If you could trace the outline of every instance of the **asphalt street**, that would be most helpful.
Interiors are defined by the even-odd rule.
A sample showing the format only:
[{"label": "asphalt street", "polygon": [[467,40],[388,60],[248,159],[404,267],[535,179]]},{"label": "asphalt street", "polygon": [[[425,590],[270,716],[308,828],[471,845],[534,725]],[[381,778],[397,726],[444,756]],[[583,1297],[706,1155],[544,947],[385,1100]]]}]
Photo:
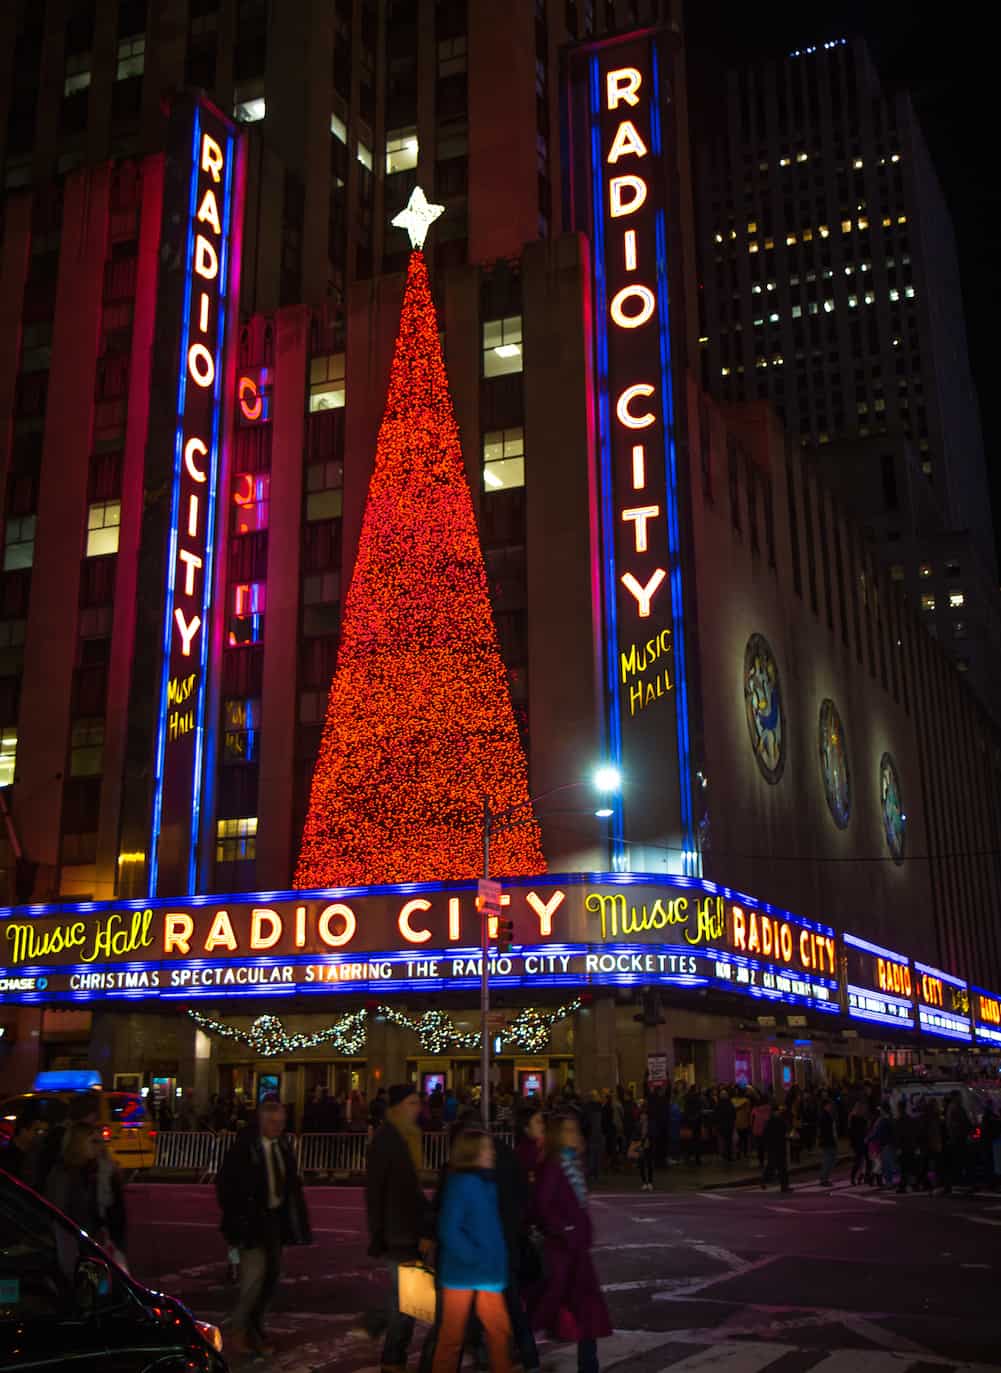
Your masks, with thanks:
[{"label": "asphalt street", "polygon": [[[842,1178],[830,1192],[802,1180],[787,1195],[751,1187],[667,1195],[604,1192],[591,1198],[597,1233],[595,1255],[616,1332],[598,1348],[603,1370],[619,1365],[630,1373],[696,1373],[720,1367],[731,1373],[943,1373],[953,1370],[1001,1369],[1001,1194],[944,1197],[886,1194],[850,1187]],[[377,1373],[380,1349],[358,1318],[383,1303],[384,1277],[366,1256],[363,1192],[355,1186],[307,1188],[315,1240],[310,1248],[286,1250],[284,1275],[270,1328],[278,1351],[265,1365],[282,1373]],[[213,1188],[209,1186],[134,1183],[129,1189],[131,1268],[138,1278],[184,1298],[197,1316],[225,1325],[232,1299]],[[576,1352],[567,1346],[543,1344],[543,1369],[574,1373]]]}]

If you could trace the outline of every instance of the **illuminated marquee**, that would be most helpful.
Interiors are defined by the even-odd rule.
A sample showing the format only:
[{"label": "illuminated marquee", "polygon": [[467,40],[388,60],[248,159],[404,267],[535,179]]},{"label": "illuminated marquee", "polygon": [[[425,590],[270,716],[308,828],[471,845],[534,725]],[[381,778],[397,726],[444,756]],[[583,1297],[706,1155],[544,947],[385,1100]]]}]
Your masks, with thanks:
[{"label": "illuminated marquee", "polygon": [[972,1034],[969,987],[965,981],[948,973],[915,961],[913,965],[915,978],[915,994],[918,1005],[919,1026],[922,1031],[931,1035],[969,1042]]},{"label": "illuminated marquee", "polygon": [[845,954],[846,1009],[850,1017],[910,1030],[915,1028],[914,979],[909,961],[904,955],[898,954],[850,934],[844,934],[843,939]]},{"label": "illuminated marquee", "polygon": [[972,1001],[974,1037],[978,1042],[1001,1047],[1001,995],[971,985],[970,990]]},{"label": "illuminated marquee", "polygon": [[[11,912],[0,920],[0,1000],[47,1002],[109,996],[242,995],[346,990],[428,988],[460,990],[479,985],[478,917],[475,884],[465,883],[149,900],[145,902],[69,904]],[[492,973],[507,986],[656,985],[709,988],[836,1011],[839,987],[817,967],[801,970],[734,948],[727,924],[736,893],[700,879],[572,874],[507,882],[501,901],[515,928],[511,953],[493,956]],[[745,909],[796,931],[796,947],[810,948],[810,958],[822,964],[828,931],[823,927],[740,897]]]},{"label": "illuminated marquee", "polygon": [[[609,754],[630,780],[630,839],[650,834],[677,847],[677,869],[692,872],[692,832],[677,454],[669,288],[669,239],[675,232],[675,182],[665,138],[667,106],[661,75],[661,47],[668,37],[648,34],[582,46],[570,55],[569,139],[575,157],[570,189],[573,223],[591,236],[600,529],[599,568]],[[612,824],[613,856],[618,866],[626,866],[624,801],[616,800]]]},{"label": "illuminated marquee", "polygon": [[[155,764],[149,890],[164,884],[192,892],[195,888],[205,747],[207,667],[210,632],[224,375],[229,311],[238,285],[238,217],[234,217],[240,149],[233,126],[209,106],[198,104],[192,113],[191,160],[188,189],[174,461],[167,563],[162,668]],[[175,215],[177,206],[165,206],[165,216]]]}]

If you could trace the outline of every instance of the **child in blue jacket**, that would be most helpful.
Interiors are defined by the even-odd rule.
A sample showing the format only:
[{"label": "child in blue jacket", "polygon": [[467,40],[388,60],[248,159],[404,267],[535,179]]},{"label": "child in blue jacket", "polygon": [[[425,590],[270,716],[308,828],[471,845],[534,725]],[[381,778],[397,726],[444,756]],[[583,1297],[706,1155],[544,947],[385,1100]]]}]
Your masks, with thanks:
[{"label": "child in blue jacket", "polygon": [[511,1330],[504,1294],[509,1278],[509,1259],[499,1212],[497,1185],[494,1177],[495,1151],[489,1134],[471,1130],[460,1133],[453,1145],[439,1218],[437,1268],[441,1307],[433,1373],[453,1373],[459,1365],[469,1314],[474,1308],[484,1331],[492,1373],[511,1373],[509,1346]]}]

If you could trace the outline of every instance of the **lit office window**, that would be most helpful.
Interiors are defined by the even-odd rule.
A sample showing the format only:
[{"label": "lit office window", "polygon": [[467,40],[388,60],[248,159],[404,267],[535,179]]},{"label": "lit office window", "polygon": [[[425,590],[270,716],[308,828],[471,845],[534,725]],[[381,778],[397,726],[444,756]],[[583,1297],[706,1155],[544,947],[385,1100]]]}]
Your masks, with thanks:
[{"label": "lit office window", "polygon": [[346,398],[345,385],[345,357],[344,352],[312,358],[310,365],[310,387],[309,408],[311,412],[344,407]]},{"label": "lit office window", "polygon": [[33,562],[37,516],[32,515],[12,518],[6,521],[3,570],[12,570],[30,568]]},{"label": "lit office window", "polygon": [[968,626],[966,621],[962,620],[958,620],[953,623],[952,630],[953,638],[958,639],[964,639],[968,637]]},{"label": "lit office window", "polygon": [[233,478],[232,509],[232,531],[236,534],[250,533],[267,529],[269,517],[270,473],[239,473]]},{"label": "lit office window", "polygon": [[225,700],[223,704],[224,762],[257,762],[259,755],[260,719],[260,699],[235,698]]},{"label": "lit office window", "polygon": [[327,462],[308,465],[306,469],[306,518],[308,522],[340,517],[343,509],[343,462],[335,459]]},{"label": "lit office window", "polygon": [[934,593],[923,593],[921,597],[921,609],[924,611],[934,611],[936,608],[936,598]]},{"label": "lit office window", "polygon": [[330,131],[340,142],[346,145],[348,140],[347,135],[347,127],[345,121],[333,112],[330,117]]},{"label": "lit office window", "polygon": [[923,563],[919,565],[919,577],[925,579],[930,578],[933,574],[933,566],[929,563]]},{"label": "lit office window", "polygon": [[483,474],[484,488],[486,492],[524,486],[524,434],[522,426],[502,430],[490,431],[484,434],[483,445]]},{"label": "lit office window", "polygon": [[115,500],[91,504],[88,508],[88,526],[86,552],[88,558],[117,553],[119,544],[119,535],[121,519],[121,501]]},{"label": "lit office window", "polygon": [[417,167],[419,148],[416,127],[411,127],[386,132],[386,171],[388,175]]},{"label": "lit office window", "polygon": [[91,73],[90,68],[91,56],[89,52],[69,56],[66,60],[64,72],[64,97],[68,97],[74,94],[87,89],[91,83]]},{"label": "lit office window", "polygon": [[101,774],[103,767],[104,721],[98,718],[78,719],[72,724],[69,774],[74,777],[95,776]]},{"label": "lit office window", "polygon": [[237,89],[233,110],[234,118],[241,123],[248,123],[258,122],[264,119],[266,114],[266,102],[263,96],[241,98],[239,88]]},{"label": "lit office window", "polygon": [[459,74],[465,71],[467,66],[467,40],[465,35],[442,41],[438,43],[438,77],[444,77]]},{"label": "lit office window", "polygon": [[237,583],[230,587],[231,600],[228,627],[228,643],[233,647],[261,643],[263,639],[263,622],[265,606],[266,584],[261,582]]},{"label": "lit office window", "polygon": [[517,316],[483,322],[482,346],[483,350],[483,375],[487,378],[510,373],[521,372],[523,368],[522,343],[522,316]]},{"label": "lit office window", "polygon": [[144,33],[119,41],[117,51],[116,80],[123,80],[138,76],[142,76],[144,71],[144,60],[146,41]]},{"label": "lit office window", "polygon": [[955,609],[962,608],[965,604],[965,594],[961,591],[951,591],[949,594],[949,605],[950,609]]},{"label": "lit office window", "polygon": [[356,152],[357,160],[369,171],[373,171],[373,162],[372,151],[363,143],[359,141]]},{"label": "lit office window", "polygon": [[256,859],[256,839],[258,822],[257,817],[217,820],[217,837],[216,860],[221,863]]},{"label": "lit office window", "polygon": [[13,784],[15,771],[17,746],[17,729],[13,727],[8,727],[0,730],[0,787],[5,787]]}]

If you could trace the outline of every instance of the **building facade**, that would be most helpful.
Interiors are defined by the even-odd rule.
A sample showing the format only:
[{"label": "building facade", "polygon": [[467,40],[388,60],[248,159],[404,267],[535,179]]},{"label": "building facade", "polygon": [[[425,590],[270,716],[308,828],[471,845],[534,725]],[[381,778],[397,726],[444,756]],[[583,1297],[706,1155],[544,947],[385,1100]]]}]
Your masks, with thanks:
[{"label": "building facade", "polygon": [[[945,575],[936,554],[942,534],[970,541],[951,589],[964,597],[957,631],[943,624],[942,643],[994,714],[998,715],[996,643],[1001,625],[993,528],[978,405],[970,368],[955,242],[949,209],[908,94],[884,90],[864,41],[854,38],[831,40],[728,73],[725,103],[708,91],[701,96],[697,188],[702,309],[702,376],[709,392],[727,401],[768,400],[802,444],[816,448],[861,520],[880,535],[881,559],[904,583],[916,607],[926,592],[924,564]],[[902,447],[927,483],[927,499],[909,500],[914,478],[900,469]]]},{"label": "building facade", "polygon": [[[383,893],[289,893],[400,317],[405,251],[386,225],[419,175],[447,206],[438,243],[428,249],[450,383],[550,877],[514,881],[515,962],[498,979],[503,1079],[522,1086],[641,1081],[651,1052],[684,1074],[778,1084],[782,1073],[856,1073],[879,1058],[882,1029],[851,1032],[859,997],[887,994],[873,971],[849,973],[850,935],[909,969],[912,1009],[883,1010],[902,1053],[952,1042],[975,1054],[960,994],[997,986],[1001,753],[990,721],[880,565],[858,520],[765,404],[709,400],[699,378],[683,52],[675,29],[633,30],[564,47],[574,35],[560,6],[518,5],[501,42],[482,6],[313,7],[352,54],[347,140],[325,128],[327,155],[351,149],[347,189],[352,239],[364,232],[368,252],[346,262],[342,297],[328,289],[333,256],[301,239],[303,269],[294,273],[262,168],[280,164],[284,90],[271,66],[305,33],[268,26],[264,84],[228,92],[223,111],[203,96],[177,95],[166,117],[143,93],[133,157],[103,145],[53,183],[55,139],[32,149],[34,185],[8,185],[0,247],[0,413],[4,415],[1,719],[10,900],[0,1010],[12,1077],[59,1061],[94,1061],[108,1080],[138,1076],[198,1091],[256,1090],[280,1056],[281,1090],[301,1101],[309,1085],[373,1085],[404,1073],[449,1073],[457,1084],[473,1081],[476,1053],[469,881]],[[599,757],[621,764],[625,787],[606,822],[579,784]],[[442,118],[468,75],[467,153],[442,157]],[[388,84],[417,55],[417,120],[402,124]],[[375,115],[366,120],[364,34],[378,34]],[[181,62],[180,34],[227,7],[176,22],[157,62]],[[514,114],[500,142],[489,103],[510,82]],[[261,1039],[259,1018],[280,996],[286,1039]],[[420,1015],[443,1006],[456,1037],[420,1033]],[[528,1010],[553,1017],[548,1041],[517,1018]],[[111,68],[84,89],[99,118]],[[54,45],[56,9],[46,7],[41,52]],[[306,1041],[356,1014],[367,1025]],[[441,164],[466,159],[466,189]]]}]

